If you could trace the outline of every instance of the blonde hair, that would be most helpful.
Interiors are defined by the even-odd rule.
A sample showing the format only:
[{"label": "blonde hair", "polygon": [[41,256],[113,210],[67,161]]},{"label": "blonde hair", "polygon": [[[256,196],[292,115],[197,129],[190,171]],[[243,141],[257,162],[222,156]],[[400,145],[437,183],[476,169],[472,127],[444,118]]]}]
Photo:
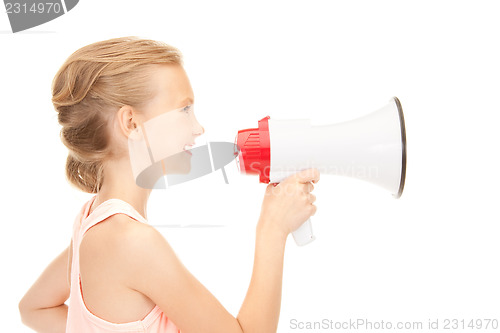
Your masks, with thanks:
[{"label": "blonde hair", "polygon": [[124,37],[94,43],[81,48],[70,56],[55,75],[52,85],[52,101],[55,109],[58,113],[58,122],[62,127],[60,135],[62,141],[69,151],[66,163],[66,176],[69,182],[81,190],[90,193],[96,193],[100,190],[103,180],[103,161],[112,155],[109,145],[108,123],[111,116],[124,105],[139,107],[154,95],[150,85],[150,75],[154,65],[165,64],[175,64],[182,65],[182,56],[178,49],[161,42],[133,37]]}]

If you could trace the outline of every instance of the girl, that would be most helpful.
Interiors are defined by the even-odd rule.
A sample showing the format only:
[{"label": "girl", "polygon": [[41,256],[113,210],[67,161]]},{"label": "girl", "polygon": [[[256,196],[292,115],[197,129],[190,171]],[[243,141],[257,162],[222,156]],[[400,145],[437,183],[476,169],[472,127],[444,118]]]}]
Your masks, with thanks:
[{"label": "girl", "polygon": [[304,170],[288,178],[277,186],[267,185],[257,226],[254,265],[250,286],[237,317],[233,317],[215,298],[181,263],[163,236],[147,223],[146,207],[151,190],[138,187],[132,174],[127,139],[134,129],[153,117],[169,112],[176,128],[176,136],[166,131],[165,138],[179,153],[205,131],[198,122],[193,111],[194,96],[178,50],[160,42],[135,38],[117,38],[85,46],[71,55],[55,76],[52,89],[54,106],[58,114],[62,141],[69,150],[66,166],[66,176],[71,183],[83,191],[95,194],[82,208],[74,223],[74,230],[70,245],[49,265],[19,303],[22,322],[38,332],[140,332],[225,333],[276,332],[280,308],[284,251],[287,235],[296,229],[316,211],[312,182],[320,181],[317,169]]}]

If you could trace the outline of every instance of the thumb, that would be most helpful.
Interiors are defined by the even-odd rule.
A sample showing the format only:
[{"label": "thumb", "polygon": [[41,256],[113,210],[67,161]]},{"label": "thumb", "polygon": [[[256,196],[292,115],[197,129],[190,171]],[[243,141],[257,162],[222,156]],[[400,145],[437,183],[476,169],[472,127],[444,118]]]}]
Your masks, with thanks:
[{"label": "thumb", "polygon": [[314,168],[309,168],[311,169],[306,169],[299,172],[290,177],[291,178],[292,178],[296,181],[302,183],[307,183],[312,181],[312,182],[316,183],[318,182],[320,178],[320,174],[318,169]]}]

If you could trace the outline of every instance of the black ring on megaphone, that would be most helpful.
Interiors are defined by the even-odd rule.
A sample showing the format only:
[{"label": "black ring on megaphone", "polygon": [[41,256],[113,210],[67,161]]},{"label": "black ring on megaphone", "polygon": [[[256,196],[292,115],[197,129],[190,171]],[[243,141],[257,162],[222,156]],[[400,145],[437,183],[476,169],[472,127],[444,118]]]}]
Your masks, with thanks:
[{"label": "black ring on megaphone", "polygon": [[400,184],[398,192],[395,198],[399,198],[402,195],[405,183],[406,173],[406,155],[407,153],[406,134],[404,116],[401,104],[397,97],[393,97],[397,107],[399,116],[401,131],[402,153],[402,164]]}]

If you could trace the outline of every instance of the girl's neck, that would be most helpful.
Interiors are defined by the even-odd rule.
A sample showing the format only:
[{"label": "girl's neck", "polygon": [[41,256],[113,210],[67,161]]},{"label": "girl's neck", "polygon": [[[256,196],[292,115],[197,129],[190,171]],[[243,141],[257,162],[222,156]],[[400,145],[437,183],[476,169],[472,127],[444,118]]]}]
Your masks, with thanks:
[{"label": "girl's neck", "polygon": [[137,212],[147,219],[147,202],[152,189],[143,189],[137,185],[133,177],[129,161],[123,161],[122,159],[121,163],[116,162],[107,164],[104,170],[104,178],[103,183],[91,208],[91,211],[100,204],[109,199],[116,198],[124,201],[132,205]]}]

